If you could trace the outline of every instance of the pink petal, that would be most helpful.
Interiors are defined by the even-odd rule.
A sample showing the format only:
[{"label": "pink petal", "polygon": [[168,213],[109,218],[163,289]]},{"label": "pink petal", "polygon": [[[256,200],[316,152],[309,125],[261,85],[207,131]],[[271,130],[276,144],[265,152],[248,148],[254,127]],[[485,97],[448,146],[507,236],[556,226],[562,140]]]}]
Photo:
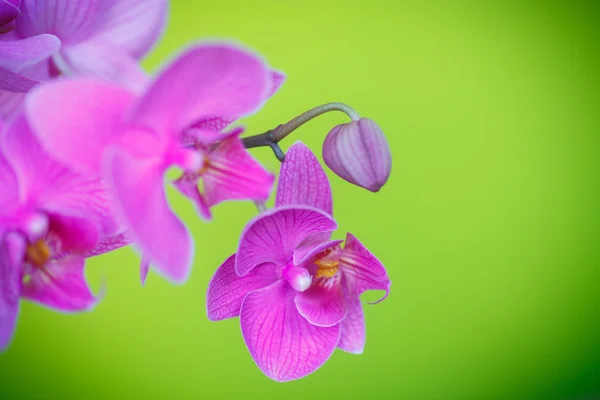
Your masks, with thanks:
[{"label": "pink petal", "polygon": [[99,238],[97,226],[89,220],[81,217],[75,217],[66,215],[54,214],[50,214],[49,233],[58,236],[60,240],[62,253],[77,253],[83,255],[95,248]]},{"label": "pink petal", "polygon": [[339,348],[347,352],[355,354],[362,354],[365,345],[366,337],[366,329],[362,304],[358,297],[354,297],[350,298],[347,298],[347,305],[348,313],[341,323],[341,336],[338,345]]},{"label": "pink petal", "polygon": [[29,36],[41,33],[51,33],[59,37],[64,44],[76,43],[91,37],[96,31],[98,24],[98,17],[102,10],[107,8],[107,3],[113,3],[105,0],[87,0],[83,1],[63,0],[26,0],[21,6],[21,15],[18,28],[21,34]]},{"label": "pink petal", "polygon": [[135,92],[141,92],[147,83],[149,79],[147,75],[135,59],[123,49],[112,45],[97,41],[86,41],[64,49],[62,54],[65,65],[61,66],[60,70],[68,69],[70,74],[92,76],[127,87]]},{"label": "pink petal", "polygon": [[36,268],[31,271],[29,281],[24,281],[22,289],[22,296],[32,301],[63,312],[73,312],[90,310],[95,305],[97,300],[88,286],[84,274],[84,268],[85,260],[82,256],[71,255],[56,261],[47,263],[43,268]]},{"label": "pink petal", "polygon": [[263,168],[250,154],[245,148],[239,137],[235,134],[224,138],[207,157],[209,162],[207,170],[203,176],[204,196],[208,208],[227,200],[247,200],[264,201],[268,199],[274,180],[274,176]]},{"label": "pink petal", "polygon": [[196,174],[185,172],[180,178],[173,182],[174,185],[178,190],[195,204],[198,212],[202,218],[209,222],[212,218],[212,215],[210,209],[201,193],[200,192],[198,186],[200,177]]},{"label": "pink petal", "polygon": [[142,286],[144,286],[148,275],[151,262],[151,261],[147,256],[143,255],[140,264],[140,279]]},{"label": "pink petal", "polygon": [[56,36],[49,34],[42,34],[18,40],[6,40],[0,41],[0,67],[6,68],[12,70],[23,66],[35,64],[51,56],[60,46],[61,42]]},{"label": "pink petal", "polygon": [[307,206],[299,207],[291,207],[287,206],[266,211],[255,218],[247,225],[242,234],[236,256],[236,271],[241,277],[247,274],[255,267],[264,263],[273,263],[280,266],[286,265],[292,258],[295,248],[308,237],[316,233],[334,231],[337,227],[336,222],[327,214],[321,211]]},{"label": "pink petal", "polygon": [[[4,157],[0,147],[0,184],[2,188],[0,192],[0,216],[5,215],[9,211],[9,207],[15,205],[18,201],[18,189],[16,176],[12,168]],[[2,230],[0,227],[0,233]]]},{"label": "pink petal", "polygon": [[118,86],[98,80],[85,78],[77,78],[48,83],[39,87],[27,97],[25,108],[27,116],[33,130],[45,148],[61,161],[86,171],[101,173],[101,163],[105,148],[122,137],[124,133],[124,124],[123,119],[125,111],[130,105],[133,99],[133,94]]},{"label": "pink petal", "polygon": [[282,72],[274,70],[271,70],[269,75],[270,77],[269,83],[271,83],[267,92],[267,98],[272,97],[279,89],[283,84],[286,78],[286,75]]},{"label": "pink petal", "polygon": [[[25,97],[25,93],[19,93],[15,92],[7,91],[0,89],[0,117],[6,121],[14,120],[21,110],[23,102]],[[1,75],[0,71],[0,80],[2,80]]]},{"label": "pink petal", "polygon": [[25,249],[25,243],[22,237],[14,233],[10,233],[0,238],[0,351],[3,351],[9,344],[13,335],[19,310],[19,304],[21,277],[21,266]]},{"label": "pink petal", "polygon": [[249,292],[266,287],[272,284],[277,280],[276,267],[272,264],[264,264],[253,269],[250,273],[243,277],[238,276],[235,270],[235,255],[232,255],[219,267],[213,276],[208,286],[206,304],[208,317],[211,321],[215,321],[239,316],[241,304],[244,298]]},{"label": "pink petal", "polygon": [[110,252],[125,246],[129,245],[131,242],[131,238],[126,233],[122,233],[112,236],[106,237],[100,240],[93,249],[84,254],[86,258],[95,256]]},{"label": "pink petal", "polygon": [[161,274],[178,283],[182,283],[187,280],[190,271],[193,255],[193,241],[185,226],[172,212],[166,200],[163,185],[163,177],[166,167],[162,161],[148,158],[137,159],[125,153],[117,151],[108,158],[107,171],[115,191],[118,202],[130,233],[136,245],[140,247],[142,253],[152,260],[152,264]]},{"label": "pink petal", "polygon": [[384,300],[389,294],[390,287],[391,283],[384,266],[359,240],[355,238],[352,234],[348,233],[346,238],[346,242],[340,258],[341,264],[345,279],[351,295],[357,296],[367,290],[384,290],[386,293],[377,303]]},{"label": "pink petal", "polygon": [[14,27],[14,19],[19,16],[19,11],[18,6],[9,1],[0,0],[0,34],[7,32],[5,25],[11,23]]},{"label": "pink petal", "polygon": [[196,129],[203,130],[215,131],[220,132],[228,126],[235,121],[235,118],[221,117],[206,117],[194,123],[191,127]]},{"label": "pink petal", "polygon": [[342,293],[341,278],[340,272],[331,278],[321,278],[315,279],[311,287],[307,291],[296,293],[295,302],[298,312],[313,325],[327,327],[336,325],[346,317],[347,310],[344,298]]},{"label": "pink petal", "polygon": [[91,174],[76,173],[50,156],[40,145],[30,129],[24,117],[20,116],[9,128],[0,142],[0,146],[13,167],[19,182],[21,196],[21,200],[26,203],[33,203],[37,207],[46,211],[62,213],[84,215],[94,220],[101,228],[104,234],[115,234],[119,229],[118,223],[114,217],[115,212],[113,202],[100,178]]},{"label": "pink petal", "polygon": [[282,163],[278,185],[276,201],[276,206],[295,204],[302,204],[319,208],[332,215],[332,197],[330,185],[326,175],[318,160],[308,147],[301,142],[296,142],[286,153],[285,161]]},{"label": "pink petal", "polygon": [[270,378],[277,381],[288,381],[301,378],[313,372],[323,365],[332,354],[339,340],[340,330],[339,324],[332,327],[319,327],[311,324],[297,312],[293,298],[294,291],[282,280],[270,286],[251,292],[247,295],[242,304],[240,316],[240,321],[243,337],[251,355],[259,368]]},{"label": "pink petal", "polygon": [[97,33],[93,38],[108,43],[115,49],[122,49],[132,56],[139,59],[153,46],[163,31],[168,15],[168,0],[119,0],[97,17],[102,20],[97,29]]},{"label": "pink petal", "polygon": [[293,255],[293,259],[294,265],[300,265],[308,261],[317,254],[322,251],[329,248],[334,247],[338,245],[344,241],[341,240],[327,241],[323,241],[319,234],[311,237],[306,240],[299,246],[295,249]]},{"label": "pink petal", "polygon": [[191,48],[173,62],[158,76],[135,109],[133,120],[145,127],[150,127],[164,134],[179,135],[181,131],[195,122],[207,117],[247,115],[261,106],[267,86],[267,70],[261,60],[249,52],[230,45],[206,44]]},{"label": "pink petal", "polygon": [[26,77],[14,72],[0,66],[0,91],[3,91],[19,93],[24,93],[28,91],[40,82]]}]

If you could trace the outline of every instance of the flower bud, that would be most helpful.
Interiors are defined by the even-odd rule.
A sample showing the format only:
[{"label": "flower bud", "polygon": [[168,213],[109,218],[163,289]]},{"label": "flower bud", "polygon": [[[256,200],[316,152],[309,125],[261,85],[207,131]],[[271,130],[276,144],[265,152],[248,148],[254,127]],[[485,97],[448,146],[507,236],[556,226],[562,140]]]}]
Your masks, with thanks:
[{"label": "flower bud", "polygon": [[391,171],[391,153],[388,142],[379,126],[373,120],[362,118],[356,121],[336,126],[328,134],[323,145],[323,157],[326,164],[331,170],[346,181],[374,192],[378,192],[388,179]]},{"label": "flower bud", "polygon": [[9,32],[13,30],[15,26],[15,20],[20,14],[19,10],[20,0],[0,0],[0,34]]}]

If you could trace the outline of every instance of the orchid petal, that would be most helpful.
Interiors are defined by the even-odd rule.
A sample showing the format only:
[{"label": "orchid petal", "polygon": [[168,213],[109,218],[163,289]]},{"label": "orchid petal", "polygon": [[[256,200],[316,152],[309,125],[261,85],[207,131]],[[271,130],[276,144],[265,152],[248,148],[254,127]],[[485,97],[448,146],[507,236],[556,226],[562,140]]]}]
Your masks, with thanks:
[{"label": "orchid petal", "polygon": [[235,317],[239,315],[242,302],[245,296],[252,291],[266,287],[272,284],[277,280],[276,267],[272,264],[263,264],[254,269],[248,274],[242,277],[238,276],[235,270],[235,255],[232,255],[219,267],[213,276],[208,286],[206,304],[208,317],[211,321],[215,321]]},{"label": "orchid petal", "polygon": [[64,0],[26,0],[21,6],[21,15],[18,30],[25,36],[30,36],[41,33],[51,33],[59,37],[64,44],[73,44],[90,38],[96,31],[98,24],[98,16],[106,9],[107,3],[111,3],[115,1],[91,0],[82,1]]},{"label": "orchid petal", "polygon": [[73,312],[90,310],[96,304],[97,300],[89,288],[84,275],[84,268],[85,260],[82,256],[70,255],[57,261],[50,262],[40,268],[34,268],[29,275],[30,279],[24,282],[22,288],[22,296],[25,298],[53,309],[65,312]]},{"label": "orchid petal", "polygon": [[279,281],[268,287],[251,292],[246,296],[241,306],[240,321],[243,337],[251,355],[259,368],[270,378],[277,381],[287,381],[301,378],[313,372],[323,365],[332,354],[339,340],[340,332],[340,324],[330,327],[319,327],[311,324],[297,312],[293,296],[294,292],[284,281]]},{"label": "orchid petal", "polygon": [[147,256],[143,255],[140,264],[140,281],[142,285],[143,286],[144,286],[147,279],[151,262],[151,261]]},{"label": "orchid petal", "polygon": [[86,258],[95,256],[110,252],[125,246],[129,245],[131,242],[131,238],[126,233],[123,233],[112,236],[106,237],[100,240],[93,249],[89,251],[84,254]]},{"label": "orchid petal", "polygon": [[98,242],[99,236],[97,226],[89,220],[84,218],[57,214],[50,214],[49,233],[58,236],[61,244],[61,251],[65,253],[73,253],[84,254],[94,249]]},{"label": "orchid petal", "polygon": [[[0,89],[0,118],[8,122],[16,118],[21,111],[26,93],[19,93]],[[0,74],[0,81],[1,79],[1,71]]]},{"label": "orchid petal", "polygon": [[20,67],[37,63],[51,56],[60,46],[60,41],[56,36],[49,34],[42,34],[18,40],[8,40],[0,41],[0,66],[11,70],[16,67]]},{"label": "orchid petal", "polygon": [[342,240],[326,241],[321,240],[318,233],[317,235],[310,237],[295,249],[293,255],[293,261],[294,265],[300,265],[309,260],[320,252],[325,250],[336,246],[343,242]]},{"label": "orchid petal", "polygon": [[248,274],[254,267],[267,262],[282,266],[291,261],[294,249],[308,237],[316,233],[334,231],[337,227],[337,223],[327,214],[314,208],[303,206],[305,207],[282,207],[266,211],[255,218],[247,225],[242,234],[236,256],[236,271],[241,276]]},{"label": "orchid petal", "polygon": [[32,202],[38,207],[48,211],[61,213],[65,212],[88,216],[101,225],[102,233],[111,235],[117,232],[120,228],[114,217],[115,212],[113,203],[108,194],[105,186],[98,176],[76,173],[52,158],[40,145],[23,116],[20,116],[9,128],[0,141],[0,147],[13,167],[19,182],[20,195],[22,202]]},{"label": "orchid petal", "polygon": [[162,161],[148,158],[142,159],[137,159],[126,153],[116,151],[108,157],[107,168],[107,175],[110,179],[115,191],[122,213],[134,242],[140,247],[143,254],[147,255],[159,272],[168,278],[178,283],[183,283],[189,275],[193,254],[193,241],[188,231],[184,225],[172,212],[167,202],[163,187],[163,176],[166,168]]},{"label": "orchid petal", "polygon": [[283,84],[286,78],[286,75],[282,72],[274,70],[271,70],[269,76],[270,77],[269,81],[270,85],[268,90],[267,93],[267,98],[272,97],[280,88]]},{"label": "orchid petal", "polygon": [[113,1],[113,5],[100,15],[101,21],[97,29],[97,33],[93,38],[109,43],[115,48],[123,49],[132,56],[140,59],[152,46],[158,39],[164,28],[167,18],[167,11],[168,1],[164,0],[119,0]]},{"label": "orchid petal", "polygon": [[209,207],[199,190],[198,185],[199,176],[196,174],[185,172],[181,177],[173,182],[174,185],[178,190],[195,204],[198,212],[202,218],[209,222],[212,218],[212,215]]},{"label": "orchid petal", "polygon": [[123,134],[123,116],[133,99],[133,94],[119,86],[98,80],[85,78],[76,78],[48,83],[39,87],[27,97],[25,106],[27,116],[33,131],[46,149],[61,161],[85,171],[90,171],[100,174],[103,154],[107,146],[121,138]]},{"label": "orchid petal", "polygon": [[183,130],[195,122],[207,117],[246,115],[257,109],[262,103],[267,85],[267,70],[262,61],[250,52],[229,45],[205,44],[188,50],[167,67],[154,81],[135,109],[132,120],[146,127],[151,127],[164,134],[178,135]]},{"label": "orchid petal", "polygon": [[195,122],[191,127],[191,128],[195,129],[213,131],[220,132],[228,126],[235,121],[235,118],[221,117],[206,117],[202,119]]},{"label": "orchid petal", "polygon": [[64,49],[62,53],[64,64],[61,69],[68,69],[71,74],[94,76],[104,80],[115,83],[128,88],[135,92],[141,92],[144,87],[149,80],[148,76],[134,58],[122,49],[110,44],[94,41],[86,41]]},{"label": "orchid petal", "polygon": [[391,282],[383,265],[356,237],[348,233],[346,239],[346,243],[340,257],[341,267],[343,269],[345,278],[350,291],[356,296],[367,290],[384,290],[386,293],[377,303],[384,300],[389,294]]},{"label": "orchid petal", "polygon": [[315,279],[311,287],[307,290],[296,294],[295,302],[298,312],[312,324],[318,326],[327,327],[336,325],[346,317],[347,309],[342,292],[341,279],[341,275],[339,272],[331,278],[319,278]]},{"label": "orchid petal", "polygon": [[2,351],[7,347],[11,340],[15,329],[17,316],[19,311],[19,303],[21,279],[21,266],[25,250],[25,242],[23,238],[18,235],[13,233],[9,233],[2,238],[0,236],[0,351]]},{"label": "orchid petal", "polygon": [[364,315],[361,300],[357,297],[350,298],[347,298],[347,305],[348,313],[341,323],[341,335],[338,347],[344,351],[355,354],[362,354],[365,345],[366,337],[366,329]]},{"label": "orchid petal", "polygon": [[2,188],[0,192],[0,216],[6,214],[10,207],[15,205],[18,201],[18,189],[16,176],[12,168],[2,153],[0,147],[0,184]]},{"label": "orchid petal", "polygon": [[39,83],[39,81],[18,74],[0,66],[0,91],[5,91],[19,93],[24,93],[28,91]]},{"label": "orchid petal", "polygon": [[13,3],[8,1],[0,0],[0,34],[7,32],[4,29],[6,24],[13,23],[14,19],[18,17],[20,12],[16,4],[11,4]]},{"label": "orchid petal", "polygon": [[308,147],[301,142],[296,142],[286,153],[285,161],[282,163],[278,185],[278,189],[276,199],[276,206],[295,204],[300,204],[307,205],[319,208],[332,215],[332,197],[330,185],[326,175],[318,160]]},{"label": "orchid petal", "polygon": [[239,138],[237,134],[226,136],[208,156],[208,167],[203,176],[204,196],[208,208],[227,200],[247,200],[264,201],[268,199],[275,177],[263,168],[248,152]]}]

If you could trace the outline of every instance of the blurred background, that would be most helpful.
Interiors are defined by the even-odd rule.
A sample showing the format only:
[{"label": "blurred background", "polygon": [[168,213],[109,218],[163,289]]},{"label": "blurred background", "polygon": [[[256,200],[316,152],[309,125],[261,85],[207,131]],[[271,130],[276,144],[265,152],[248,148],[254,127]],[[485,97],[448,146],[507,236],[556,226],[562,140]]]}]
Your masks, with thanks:
[{"label": "blurred background", "polygon": [[[216,207],[213,224],[200,222],[191,205],[171,190],[172,204],[193,230],[197,250],[193,273],[188,284],[174,287],[151,272],[146,287],[139,285],[138,256],[129,248],[91,260],[87,275],[97,290],[107,282],[106,297],[91,314],[63,315],[24,303],[13,345],[0,358],[0,399],[59,398],[254,398],[319,399],[342,398],[469,399],[600,399],[600,261],[599,230],[600,7],[598,2],[506,2],[430,3],[394,1],[234,1],[209,2],[173,0],[165,36],[143,64],[153,72],[183,46],[203,38],[232,38],[261,53],[270,64],[288,74],[286,83],[258,114],[243,121],[249,134],[263,132],[316,105],[332,101],[348,102],[362,115],[376,120],[387,134],[393,153],[392,178],[378,195],[350,185],[330,173],[340,239],[350,230],[383,261],[393,282],[391,296],[379,305],[366,307],[367,347],[360,357],[337,351],[322,369],[303,380],[282,384],[270,381],[256,367],[242,341],[238,319],[212,323],[205,317],[205,290],[213,271],[235,250],[241,229],[257,213],[252,203],[228,203]],[[325,134],[346,117],[331,113],[310,122],[283,143],[284,149],[300,138],[319,155]],[[274,173],[279,166],[269,149],[252,151]]]}]

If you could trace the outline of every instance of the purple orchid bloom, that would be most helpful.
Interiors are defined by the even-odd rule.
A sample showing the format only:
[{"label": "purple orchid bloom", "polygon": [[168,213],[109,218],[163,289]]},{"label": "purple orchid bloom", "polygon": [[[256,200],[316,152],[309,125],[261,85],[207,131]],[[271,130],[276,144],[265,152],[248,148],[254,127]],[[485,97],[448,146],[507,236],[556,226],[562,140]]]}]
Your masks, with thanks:
[{"label": "purple orchid bloom", "polygon": [[330,241],[330,235],[338,227],[331,216],[332,203],[330,187],[326,175],[312,152],[301,143],[296,143],[287,153],[281,170],[275,208],[260,215],[248,224],[241,237],[237,253],[226,260],[215,273],[209,285],[207,295],[207,315],[213,321],[239,316],[243,338],[256,364],[268,377],[277,381],[288,381],[306,376],[322,366],[337,347],[351,353],[362,353],[365,343],[365,326],[360,294],[367,290],[386,290],[385,298],[389,292],[390,284],[384,265],[351,234],[347,234],[345,247],[341,247],[341,240]]},{"label": "purple orchid bloom", "polygon": [[[126,85],[135,89],[141,87],[146,81],[146,75],[137,63],[149,50],[159,37],[166,21],[167,0],[52,0],[28,0],[20,3],[20,15],[12,21],[17,25],[10,33],[0,35],[0,117],[11,120],[18,113],[26,92],[38,83],[59,75],[89,75]],[[0,19],[6,13],[12,12],[10,6],[19,5],[17,0],[0,0]]]},{"label": "purple orchid bloom", "polygon": [[19,310],[19,298],[24,298],[63,312],[89,311],[97,301],[87,284],[83,273],[86,256],[111,250],[127,243],[119,233],[119,226],[111,217],[112,209],[103,184],[99,179],[74,173],[45,153],[31,132],[24,118],[20,117],[10,125],[0,138],[0,252],[0,351],[6,348],[13,335]]},{"label": "purple orchid bloom", "polygon": [[[167,66],[139,96],[126,89],[107,82],[82,78],[49,83],[31,93],[26,102],[26,112],[43,145],[57,158],[79,170],[103,174],[109,182],[128,231],[144,257],[142,265],[142,281],[149,262],[163,275],[175,282],[183,282],[188,278],[193,256],[193,241],[186,227],[172,212],[165,198],[163,179],[167,169],[176,165],[184,170],[176,185],[181,191],[196,201],[202,215],[209,217],[209,207],[227,199],[245,199],[262,201],[268,198],[274,179],[273,175],[262,168],[245,150],[236,131],[226,134],[214,131],[226,125],[237,116],[247,115],[260,107],[268,96],[275,90],[280,76],[272,71],[257,57],[249,52],[230,45],[209,44],[192,47]],[[197,187],[200,178],[204,187],[201,195]]]}]

